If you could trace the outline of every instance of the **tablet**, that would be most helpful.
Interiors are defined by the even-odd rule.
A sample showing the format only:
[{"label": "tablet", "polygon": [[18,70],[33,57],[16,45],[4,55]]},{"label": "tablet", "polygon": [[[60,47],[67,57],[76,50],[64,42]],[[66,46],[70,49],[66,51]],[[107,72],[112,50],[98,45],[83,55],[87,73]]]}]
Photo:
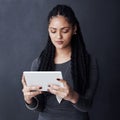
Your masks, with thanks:
[{"label": "tablet", "polygon": [[23,73],[25,77],[26,83],[28,86],[42,86],[42,91],[47,91],[48,87],[49,84],[53,84],[58,85],[62,87],[63,85],[59,80],[58,82],[57,78],[62,79],[62,75],[61,71],[24,71]]}]

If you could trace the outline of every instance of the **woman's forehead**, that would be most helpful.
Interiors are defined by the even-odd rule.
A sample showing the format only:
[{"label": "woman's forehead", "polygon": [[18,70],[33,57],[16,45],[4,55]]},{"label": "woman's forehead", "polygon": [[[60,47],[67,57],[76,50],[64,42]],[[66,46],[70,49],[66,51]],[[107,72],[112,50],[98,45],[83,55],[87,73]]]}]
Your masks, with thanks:
[{"label": "woman's forehead", "polygon": [[70,27],[71,25],[68,21],[66,17],[62,16],[59,15],[59,16],[52,17],[50,20],[49,25],[51,27],[55,27],[59,26],[64,27]]}]

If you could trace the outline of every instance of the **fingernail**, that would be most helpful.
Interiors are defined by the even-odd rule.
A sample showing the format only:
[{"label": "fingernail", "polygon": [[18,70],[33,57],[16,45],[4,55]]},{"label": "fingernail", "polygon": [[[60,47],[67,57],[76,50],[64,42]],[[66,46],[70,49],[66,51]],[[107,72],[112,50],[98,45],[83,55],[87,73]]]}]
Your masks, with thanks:
[{"label": "fingernail", "polygon": [[47,86],[50,87],[50,85]]},{"label": "fingernail", "polygon": [[39,87],[39,89],[42,89],[42,87]]},{"label": "fingernail", "polygon": [[61,79],[57,78],[58,81],[61,81],[59,80]]}]

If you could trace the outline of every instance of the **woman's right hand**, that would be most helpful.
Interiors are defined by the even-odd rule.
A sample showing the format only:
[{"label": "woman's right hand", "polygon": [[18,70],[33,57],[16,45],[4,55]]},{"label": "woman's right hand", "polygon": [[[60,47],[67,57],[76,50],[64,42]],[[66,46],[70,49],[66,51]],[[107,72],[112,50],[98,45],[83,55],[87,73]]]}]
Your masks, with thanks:
[{"label": "woman's right hand", "polygon": [[39,86],[27,86],[26,83],[24,75],[22,77],[22,81],[23,89],[22,90],[25,102],[28,104],[32,104],[33,97],[38,96],[36,95],[42,94],[41,88],[43,87]]}]

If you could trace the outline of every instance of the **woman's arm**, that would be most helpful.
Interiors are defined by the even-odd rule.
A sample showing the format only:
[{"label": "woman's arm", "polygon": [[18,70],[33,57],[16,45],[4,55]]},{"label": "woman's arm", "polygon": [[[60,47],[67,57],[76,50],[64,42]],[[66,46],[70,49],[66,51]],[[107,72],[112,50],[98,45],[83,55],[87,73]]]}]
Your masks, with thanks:
[{"label": "woman's arm", "polygon": [[[32,98],[32,103],[31,104],[27,104],[26,102],[26,106],[29,110],[33,110],[42,111],[44,109],[45,101],[44,103],[45,99],[44,101],[45,97],[44,99],[44,94],[40,94]],[[31,71],[37,71],[39,66],[39,62],[37,57],[32,63],[31,67]]]}]

